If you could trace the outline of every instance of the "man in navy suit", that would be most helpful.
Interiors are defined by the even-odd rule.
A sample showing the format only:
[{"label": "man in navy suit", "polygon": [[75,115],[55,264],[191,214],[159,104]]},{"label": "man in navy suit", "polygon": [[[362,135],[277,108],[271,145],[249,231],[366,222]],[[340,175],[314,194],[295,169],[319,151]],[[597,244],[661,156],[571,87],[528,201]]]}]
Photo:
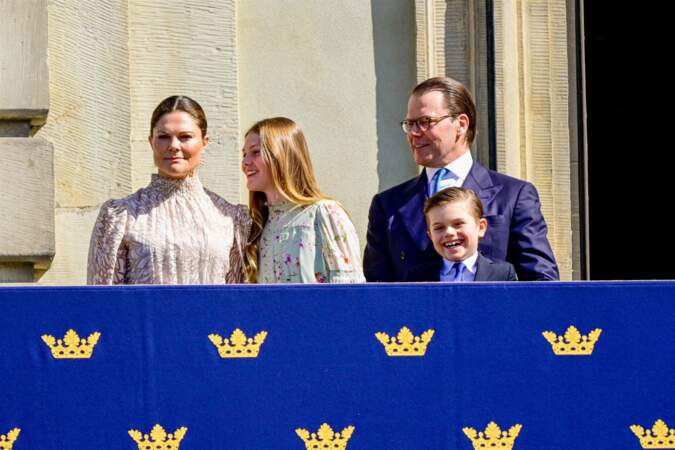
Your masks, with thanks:
[{"label": "man in navy suit", "polygon": [[532,184],[488,169],[472,159],[470,148],[475,136],[475,106],[469,91],[458,81],[444,77],[430,78],[415,87],[409,99],[406,119],[401,123],[416,163],[424,167],[420,175],[374,196],[370,209],[364,263],[364,273],[369,282],[403,281],[411,267],[439,258],[427,236],[423,207],[426,198],[440,189],[451,186],[461,186],[473,190],[481,200],[489,227],[479,246],[479,251],[489,258],[506,261],[514,265],[519,281],[559,279],[558,267],[547,237],[547,226],[541,213],[538,193]]}]

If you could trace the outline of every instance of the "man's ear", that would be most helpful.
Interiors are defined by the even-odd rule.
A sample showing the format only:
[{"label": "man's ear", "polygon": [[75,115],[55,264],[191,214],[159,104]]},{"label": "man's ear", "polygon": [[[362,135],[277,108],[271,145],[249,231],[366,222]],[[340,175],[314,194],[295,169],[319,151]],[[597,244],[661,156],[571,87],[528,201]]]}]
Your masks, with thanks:
[{"label": "man's ear", "polygon": [[456,117],[457,123],[458,121],[459,128],[461,131],[461,136],[465,136],[466,133],[470,124],[470,121],[468,117],[465,113],[463,113]]}]

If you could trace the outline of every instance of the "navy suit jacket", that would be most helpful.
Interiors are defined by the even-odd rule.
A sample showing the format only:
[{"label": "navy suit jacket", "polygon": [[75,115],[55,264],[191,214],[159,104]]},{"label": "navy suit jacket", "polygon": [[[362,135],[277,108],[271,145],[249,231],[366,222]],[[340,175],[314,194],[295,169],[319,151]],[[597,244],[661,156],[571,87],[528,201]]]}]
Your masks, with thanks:
[{"label": "navy suit jacket", "polygon": [[[509,262],[514,266],[519,279],[523,281],[559,279],[558,267],[547,237],[547,226],[541,213],[538,193],[532,184],[485,168],[475,160],[462,187],[472,189],[480,198],[488,224],[486,235],[479,243],[479,252],[490,258]],[[403,281],[408,270],[423,262],[433,260],[437,255],[427,235],[423,207],[426,198],[427,180],[425,170],[419,176],[375,195],[371,203],[364,260],[364,275],[369,282]]]},{"label": "navy suit jacket", "polygon": [[[517,281],[518,279],[513,266],[509,263],[502,261],[494,261],[484,256],[479,253],[476,262],[476,271],[474,281]],[[414,267],[408,271],[405,277],[405,281],[415,282],[436,281],[440,281],[440,273],[443,263],[443,259],[439,256],[433,260],[424,262]]]}]

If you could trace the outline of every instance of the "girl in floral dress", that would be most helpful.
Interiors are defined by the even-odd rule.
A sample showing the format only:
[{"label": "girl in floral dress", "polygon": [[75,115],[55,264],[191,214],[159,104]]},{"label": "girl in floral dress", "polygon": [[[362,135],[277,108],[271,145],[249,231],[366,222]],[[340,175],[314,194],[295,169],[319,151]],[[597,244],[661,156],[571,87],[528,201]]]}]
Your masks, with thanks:
[{"label": "girl in floral dress", "polygon": [[326,198],[319,188],[313,173],[307,145],[304,135],[296,123],[286,118],[278,117],[259,121],[250,128],[245,136],[242,159],[242,170],[246,176],[249,193],[249,206],[253,223],[246,249],[246,264],[249,281],[260,283],[352,283],[365,281],[362,270],[358,237],[348,214],[338,202]]}]

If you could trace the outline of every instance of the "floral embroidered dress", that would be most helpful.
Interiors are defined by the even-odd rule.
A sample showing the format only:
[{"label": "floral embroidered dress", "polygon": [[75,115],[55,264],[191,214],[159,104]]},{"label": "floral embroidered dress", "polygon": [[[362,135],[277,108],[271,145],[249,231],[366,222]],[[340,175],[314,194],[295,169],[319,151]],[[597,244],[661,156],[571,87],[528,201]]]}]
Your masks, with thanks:
[{"label": "floral embroidered dress", "polygon": [[362,270],[359,241],[354,227],[346,212],[337,202],[330,200],[323,200],[311,205],[303,206],[285,202],[269,206],[269,216],[260,240],[258,283],[354,283],[365,282]]},{"label": "floral embroidered dress", "polygon": [[88,284],[212,284],[245,282],[244,249],[251,223],[247,207],[240,205],[234,205],[204,188],[196,175],[178,180],[165,178],[155,174],[148,186],[123,199],[110,200],[103,204],[93,230],[90,245],[87,279]]}]

